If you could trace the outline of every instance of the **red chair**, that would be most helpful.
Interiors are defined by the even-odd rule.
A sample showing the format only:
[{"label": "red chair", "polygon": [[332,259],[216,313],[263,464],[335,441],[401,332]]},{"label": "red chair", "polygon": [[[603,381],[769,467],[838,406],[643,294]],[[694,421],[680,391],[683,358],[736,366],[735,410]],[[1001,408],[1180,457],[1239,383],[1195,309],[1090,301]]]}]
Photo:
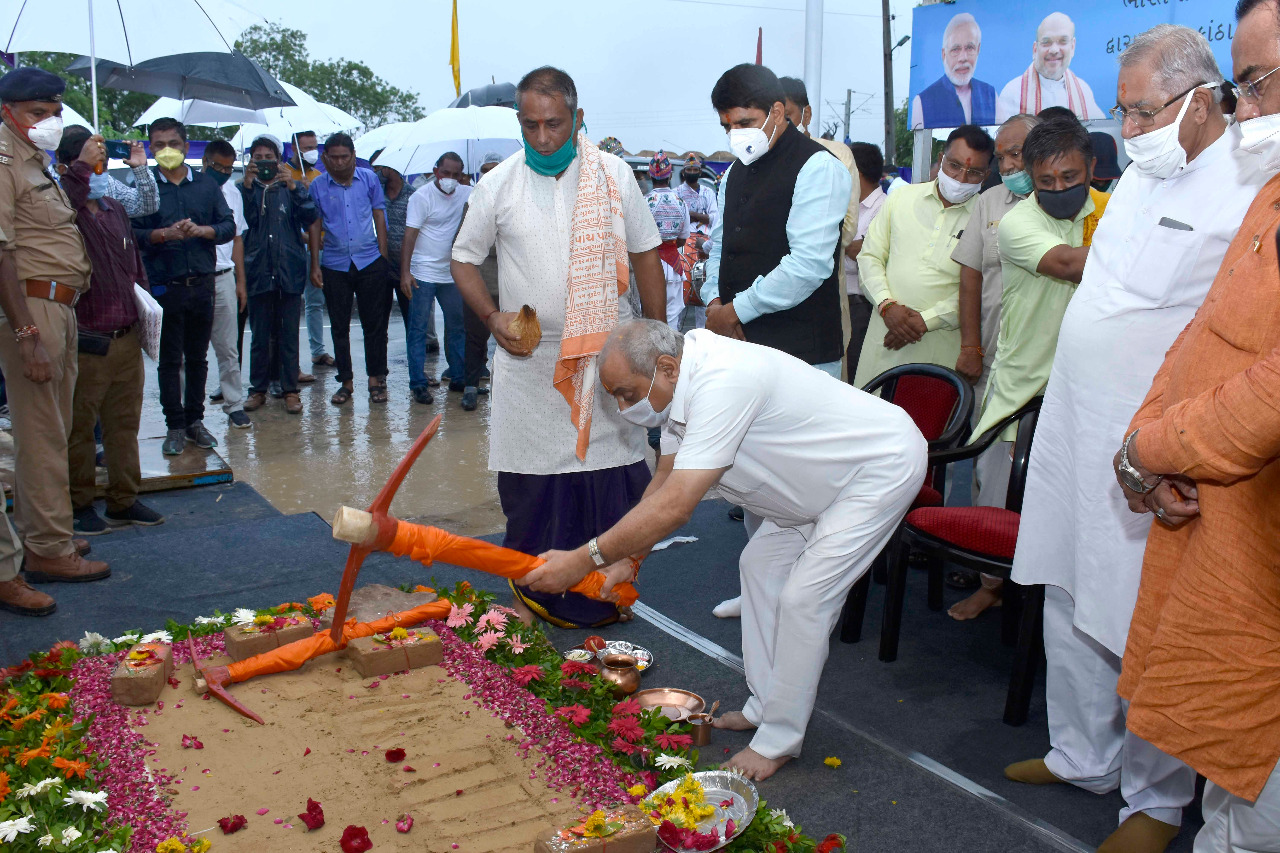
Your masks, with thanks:
[{"label": "red chair", "polygon": [[888,578],[879,656],[882,661],[893,662],[897,657],[910,554],[923,553],[929,561],[930,587],[935,576],[941,582],[943,564],[948,562],[1004,578],[1004,632],[1006,643],[1016,639],[1015,662],[1009,685],[1004,716],[1005,723],[1015,726],[1025,723],[1039,660],[1043,656],[1041,626],[1043,587],[1039,585],[1023,587],[1009,580],[1017,538],[1027,473],[1027,466],[1042,397],[1035,398],[968,446],[930,453],[931,464],[947,464],[977,457],[997,440],[1009,425],[1017,424],[1006,507],[924,507],[909,511],[890,548]]},{"label": "red chair", "polygon": [[[879,392],[882,398],[906,410],[927,441],[931,460],[935,451],[957,448],[968,438],[972,413],[975,401],[972,386],[951,369],[933,364],[908,364],[894,367],[873,378],[862,390],[871,393]],[[859,642],[865,614],[866,603],[872,577],[883,584],[886,570],[885,552],[876,557],[871,569],[851,589],[844,607],[840,640],[846,643]],[[911,508],[943,506],[946,461],[930,465],[923,485]],[[941,607],[942,581],[940,574],[937,583],[937,600]]]}]

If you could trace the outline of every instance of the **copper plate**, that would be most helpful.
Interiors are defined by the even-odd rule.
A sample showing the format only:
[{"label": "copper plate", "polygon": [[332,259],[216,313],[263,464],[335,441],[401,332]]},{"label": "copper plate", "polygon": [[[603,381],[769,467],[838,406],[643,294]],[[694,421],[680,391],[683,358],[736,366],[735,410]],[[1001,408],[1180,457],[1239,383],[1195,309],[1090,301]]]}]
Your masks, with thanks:
[{"label": "copper plate", "polygon": [[663,714],[673,721],[682,721],[692,714],[701,713],[707,705],[702,697],[689,691],[673,688],[658,688],[638,691],[631,697],[638,701],[642,708],[659,708]]}]

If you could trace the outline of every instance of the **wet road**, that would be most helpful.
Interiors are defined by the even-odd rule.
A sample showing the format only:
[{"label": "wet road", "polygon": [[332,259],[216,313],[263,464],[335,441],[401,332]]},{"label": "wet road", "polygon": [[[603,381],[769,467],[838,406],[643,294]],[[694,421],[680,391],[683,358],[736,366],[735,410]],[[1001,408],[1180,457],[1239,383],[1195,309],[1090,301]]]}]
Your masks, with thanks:
[{"label": "wet road", "polygon": [[[480,535],[502,531],[504,521],[497,499],[496,476],[487,470],[489,401],[481,395],[478,410],[468,413],[460,408],[461,393],[448,393],[443,385],[433,390],[434,402],[429,406],[413,402],[409,391],[404,326],[397,306],[390,319],[388,403],[371,405],[367,396],[362,337],[357,318],[353,318],[351,331],[356,391],[351,402],[338,408],[328,401],[338,386],[335,368],[315,368],[317,382],[300,386],[303,414],[287,415],[282,401],[269,396],[267,404],[251,414],[253,429],[231,429],[220,404],[206,402],[205,424],[219,442],[218,451],[229,463],[236,479],[250,484],[284,513],[313,511],[330,520],[339,504],[364,508],[371,502],[411,444],[436,414],[444,414],[441,428],[399,490],[391,511],[401,517],[434,523],[460,534]],[[148,359],[140,436],[164,436],[165,426],[160,406],[154,363]],[[219,389],[215,357],[209,349],[208,395]],[[439,375],[446,365],[442,355],[427,355],[427,375]],[[311,369],[305,327],[300,334],[304,371]],[[247,390],[249,332],[246,328],[243,373]],[[333,352],[326,318],[325,346]],[[437,305],[437,331],[443,331],[443,321]]]}]

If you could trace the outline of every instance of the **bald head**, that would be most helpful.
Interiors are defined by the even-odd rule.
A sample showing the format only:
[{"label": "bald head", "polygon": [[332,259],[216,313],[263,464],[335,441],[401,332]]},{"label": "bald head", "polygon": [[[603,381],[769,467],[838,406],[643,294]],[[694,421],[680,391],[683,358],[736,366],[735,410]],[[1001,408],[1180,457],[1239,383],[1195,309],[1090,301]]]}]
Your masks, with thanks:
[{"label": "bald head", "polygon": [[1033,63],[1037,71],[1047,79],[1060,80],[1068,69],[1075,50],[1075,25],[1068,16],[1060,12],[1054,12],[1044,18],[1037,29],[1036,41],[1033,50]]}]

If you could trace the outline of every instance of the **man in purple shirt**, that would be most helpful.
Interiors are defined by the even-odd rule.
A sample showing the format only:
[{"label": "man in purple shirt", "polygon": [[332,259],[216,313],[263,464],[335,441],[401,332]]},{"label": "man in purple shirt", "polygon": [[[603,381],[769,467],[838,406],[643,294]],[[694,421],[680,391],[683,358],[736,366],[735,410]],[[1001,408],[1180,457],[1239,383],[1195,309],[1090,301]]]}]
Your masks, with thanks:
[{"label": "man in purple shirt", "polygon": [[315,178],[309,187],[321,217],[310,227],[311,281],[324,292],[329,314],[340,386],[330,400],[338,406],[349,402],[354,389],[349,328],[353,301],[358,302],[371,403],[387,402],[386,382],[389,303],[392,297],[387,258],[386,201],[379,179],[371,169],[357,166],[352,138],[343,132],[328,137],[322,155],[327,172]]}]

